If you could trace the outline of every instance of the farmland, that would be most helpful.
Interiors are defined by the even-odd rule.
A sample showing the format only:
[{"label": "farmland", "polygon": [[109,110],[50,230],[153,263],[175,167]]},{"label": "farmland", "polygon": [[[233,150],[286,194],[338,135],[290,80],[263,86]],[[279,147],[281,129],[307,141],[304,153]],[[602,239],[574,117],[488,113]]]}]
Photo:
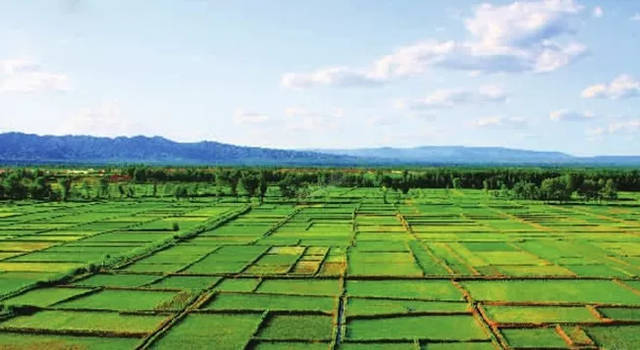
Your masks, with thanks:
[{"label": "farmland", "polygon": [[165,349],[188,348],[244,349],[519,349],[534,348],[635,349],[640,341],[640,197],[630,192],[620,192],[621,201],[559,203],[495,198],[478,189],[413,189],[406,195],[388,201],[379,188],[317,187],[303,202],[287,200],[273,189],[262,203],[226,195],[177,200],[172,197],[144,197],[86,201],[50,202],[23,201],[3,202],[0,211],[0,348],[97,349]]}]

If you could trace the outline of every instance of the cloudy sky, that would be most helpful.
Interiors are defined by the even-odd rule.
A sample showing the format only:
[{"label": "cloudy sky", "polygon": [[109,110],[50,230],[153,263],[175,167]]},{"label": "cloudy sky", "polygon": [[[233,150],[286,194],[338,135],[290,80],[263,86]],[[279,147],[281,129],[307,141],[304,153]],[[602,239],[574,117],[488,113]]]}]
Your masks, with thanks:
[{"label": "cloudy sky", "polygon": [[640,153],[640,1],[569,0],[509,1],[430,1],[400,0],[376,1],[267,1],[143,0],[104,1],[62,0],[20,1],[0,0],[0,131],[23,131],[37,134],[158,135],[181,141],[214,140],[237,144],[290,148],[443,145],[491,146],[563,151],[579,155]]}]

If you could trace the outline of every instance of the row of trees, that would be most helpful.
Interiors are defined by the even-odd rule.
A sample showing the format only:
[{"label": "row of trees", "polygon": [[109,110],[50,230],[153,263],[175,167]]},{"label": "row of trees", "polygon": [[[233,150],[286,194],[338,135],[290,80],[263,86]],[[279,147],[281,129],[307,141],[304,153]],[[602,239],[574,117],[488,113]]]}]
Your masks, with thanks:
[{"label": "row of trees", "polygon": [[539,186],[533,182],[519,181],[511,188],[507,188],[505,184],[500,191],[493,191],[494,195],[508,197],[516,199],[565,201],[571,199],[574,193],[580,198],[585,201],[602,200],[613,200],[618,198],[616,183],[611,179],[600,179],[597,181],[570,174],[567,175],[544,179]]},{"label": "row of trees", "polygon": [[[0,177],[0,198],[9,199],[25,199],[29,198],[43,200],[51,200],[68,199],[71,189],[71,179],[67,177],[63,177],[56,179],[50,175],[38,170],[31,171],[24,169],[17,169],[3,173]],[[52,188],[52,182],[57,182],[57,191]]]},{"label": "row of trees", "polygon": [[408,169],[400,172],[392,169],[337,168],[333,169],[321,168],[299,168],[293,169],[259,168],[189,167],[182,168],[139,166],[129,166],[131,167],[110,169],[112,173],[125,176],[136,183],[167,182],[204,182],[215,183],[219,181],[229,183],[238,182],[246,172],[263,174],[268,183],[276,184],[288,176],[294,176],[302,182],[310,184],[355,187],[390,187],[394,180],[399,187],[404,181],[409,188],[438,188],[455,187],[475,189],[500,189],[504,186],[511,188],[518,182],[534,183],[539,187],[545,179],[569,175],[586,180],[598,181],[611,179],[622,191],[640,191],[640,170],[632,169],[600,168],[580,168],[486,167],[471,168],[461,167],[440,167]]},{"label": "row of trees", "polygon": [[128,167],[81,175],[77,178],[72,178],[73,172],[66,171],[12,168],[0,173],[0,198],[17,199],[31,198],[35,199],[62,200],[77,196],[88,199],[95,198],[107,198],[114,194],[121,197],[134,197],[137,184],[152,184],[153,196],[159,195],[158,185],[163,185],[163,195],[174,195],[179,199],[199,195],[198,184],[205,183],[213,184],[216,191],[204,195],[224,195],[239,196],[240,189],[249,197],[256,197],[263,201],[269,186],[277,186],[285,198],[304,198],[309,195],[311,186],[381,187],[385,196],[389,190],[405,195],[411,188],[478,188],[514,198],[550,200],[566,200],[574,193],[586,200],[614,199],[618,190],[639,190],[640,174],[636,170],[574,169],[501,168],[466,169],[462,168],[428,168],[419,170],[351,169],[346,168],[332,169],[200,168],[177,169],[156,167]]}]

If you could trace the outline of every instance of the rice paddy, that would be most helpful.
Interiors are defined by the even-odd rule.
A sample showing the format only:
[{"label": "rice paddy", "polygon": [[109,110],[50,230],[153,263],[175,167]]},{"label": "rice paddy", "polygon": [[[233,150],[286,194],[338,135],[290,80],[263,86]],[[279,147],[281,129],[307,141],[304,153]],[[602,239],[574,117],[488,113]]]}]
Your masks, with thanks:
[{"label": "rice paddy", "polygon": [[261,204],[229,198],[201,198],[189,201],[149,198],[112,201],[47,203],[27,202],[4,203],[0,208],[0,349],[38,348],[155,349],[198,348],[233,349],[511,349],[541,348],[562,349],[634,349],[640,345],[640,205],[635,194],[621,193],[622,201],[595,203],[550,203],[494,199],[478,190],[414,190],[396,203],[384,203],[379,189],[327,187],[303,203],[292,203],[274,195]]}]

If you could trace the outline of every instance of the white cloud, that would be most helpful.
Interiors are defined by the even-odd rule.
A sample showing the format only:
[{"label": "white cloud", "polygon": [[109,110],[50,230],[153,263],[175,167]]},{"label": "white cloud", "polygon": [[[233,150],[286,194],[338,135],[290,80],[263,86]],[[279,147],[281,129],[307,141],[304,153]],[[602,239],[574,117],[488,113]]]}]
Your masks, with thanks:
[{"label": "white cloud", "polygon": [[70,90],[70,83],[68,78],[65,74],[54,73],[43,71],[40,65],[30,60],[16,59],[9,60],[0,60],[0,93],[14,92],[17,93],[29,93],[45,91],[65,91]]},{"label": "white cloud", "polygon": [[368,126],[373,127],[386,127],[399,124],[400,123],[402,119],[400,118],[396,118],[392,116],[387,116],[377,115],[375,116],[369,117],[366,122]]},{"label": "white cloud", "polygon": [[291,88],[306,88],[316,86],[356,86],[381,84],[399,78],[418,75],[433,67],[437,67],[481,73],[514,72],[549,72],[567,65],[586,54],[586,46],[575,42],[558,42],[559,38],[573,33],[571,22],[583,9],[572,0],[540,0],[542,1],[518,2],[503,6],[484,4],[475,8],[473,16],[465,21],[466,28],[470,37],[467,41],[444,41],[428,40],[400,48],[391,53],[376,60],[366,69],[357,69],[346,67],[333,67],[320,69],[310,73],[287,73],[282,78],[282,85]]},{"label": "white cloud", "polygon": [[598,138],[602,136],[602,135],[606,133],[606,129],[601,127],[599,127],[595,128],[587,129],[585,133],[588,136],[591,138]]},{"label": "white cloud", "polygon": [[584,98],[604,98],[617,99],[633,97],[640,95],[640,81],[636,80],[629,75],[624,74],[617,77],[609,84],[603,83],[590,86],[584,89],[580,95]]},{"label": "white cloud", "polygon": [[374,76],[369,72],[353,70],[347,67],[332,67],[319,70],[310,74],[288,73],[284,74],[281,81],[282,85],[289,88],[305,88],[317,86],[362,86],[378,84],[384,81]]},{"label": "white cloud", "polygon": [[599,6],[597,6],[593,8],[592,12],[592,16],[595,18],[599,18],[603,17],[604,13],[603,9]]},{"label": "white cloud", "polygon": [[635,13],[631,18],[630,16],[630,20],[635,21],[640,21],[640,13]]},{"label": "white cloud", "polygon": [[85,134],[97,136],[131,136],[138,133],[142,130],[141,126],[137,124],[122,114],[119,104],[115,102],[105,102],[96,107],[83,109],[71,117],[63,121],[58,131],[60,134]]},{"label": "white cloud", "polygon": [[502,102],[506,101],[507,97],[506,93],[501,88],[493,86],[484,86],[475,91],[467,90],[445,89],[436,90],[425,98],[408,101],[400,101],[398,107],[407,108],[415,110],[438,108],[451,108],[459,105],[477,103],[498,102]]},{"label": "white cloud", "polygon": [[549,118],[554,121],[585,121],[592,120],[595,116],[593,113],[588,111],[584,112],[578,112],[565,109],[554,111],[550,113]]},{"label": "white cloud", "polygon": [[519,117],[509,117],[493,116],[491,117],[481,118],[476,120],[472,122],[472,125],[479,128],[491,128],[514,129],[521,129],[527,127],[528,123],[527,123],[526,119]]},{"label": "white cloud", "polygon": [[249,111],[242,109],[237,109],[233,116],[233,122],[237,124],[258,124],[267,122],[270,118],[267,115],[260,113]]},{"label": "white cloud", "polygon": [[597,127],[585,130],[585,134],[592,139],[596,139],[601,138],[607,135],[622,134],[640,134],[640,118],[632,119],[620,120],[614,121],[605,126]]},{"label": "white cloud", "polygon": [[324,113],[314,112],[302,107],[286,107],[285,110],[285,115],[289,117],[304,118],[339,118],[344,115],[344,111],[340,108],[336,108],[328,112]]},{"label": "white cloud", "polygon": [[505,6],[496,6],[489,4],[483,4],[476,8],[474,16],[466,21],[466,27],[485,48],[529,47],[571,31],[569,18],[581,11],[582,7],[578,5],[572,0],[545,0],[543,1],[531,1],[523,2],[517,1]]},{"label": "white cloud", "polygon": [[344,111],[340,108],[336,108],[327,112],[315,112],[302,107],[289,107],[284,110],[287,120],[285,120],[287,130],[301,130],[305,131],[316,130],[332,129],[336,128],[339,122],[344,115]]},{"label": "white cloud", "polygon": [[609,134],[624,133],[640,133],[640,119],[634,119],[630,120],[613,122],[609,124],[607,129]]}]

